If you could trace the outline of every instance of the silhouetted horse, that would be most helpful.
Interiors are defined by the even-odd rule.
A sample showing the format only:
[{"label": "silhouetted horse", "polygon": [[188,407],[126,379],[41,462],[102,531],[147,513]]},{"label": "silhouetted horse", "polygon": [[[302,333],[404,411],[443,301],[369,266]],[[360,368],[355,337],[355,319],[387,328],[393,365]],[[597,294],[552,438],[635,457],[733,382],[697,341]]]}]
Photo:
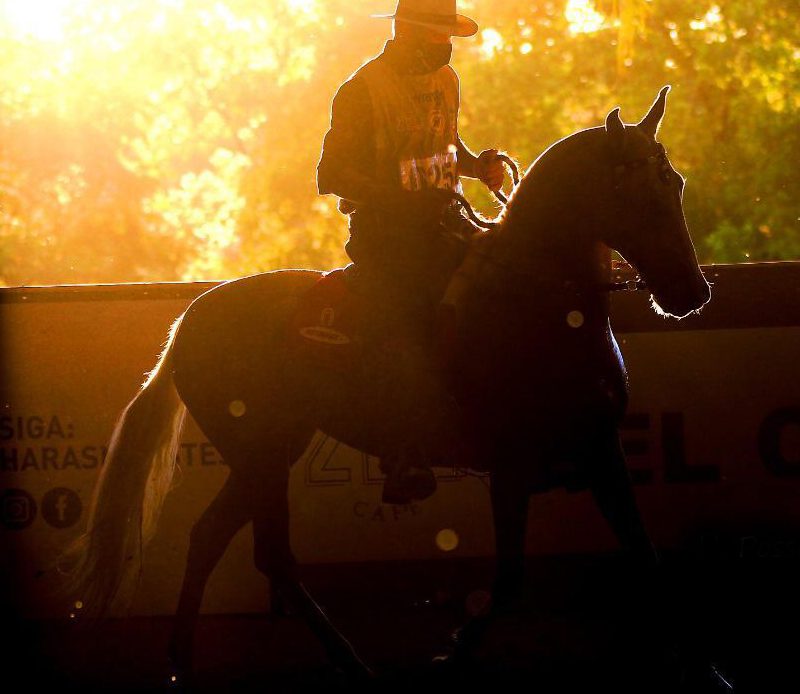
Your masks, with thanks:
[{"label": "silhouetted horse", "polygon": [[[682,210],[683,180],[656,139],[669,87],[664,87],[641,123],[625,126],[614,108],[603,126],[580,131],[550,146],[525,173],[497,226],[475,238],[447,293],[457,312],[455,351],[451,357],[453,392],[461,414],[461,449],[470,451],[464,466],[490,471],[497,560],[493,604],[504,605],[521,591],[528,496],[562,483],[589,487],[622,546],[646,563],[657,558],[637,509],[616,429],[627,402],[626,372],[609,323],[611,249],[617,250],[638,271],[652,292],[654,310],[679,318],[699,309],[710,299],[709,287],[699,268]],[[275,271],[221,284],[197,298],[176,322],[159,362],[119,420],[94,496],[88,528],[77,547],[76,592],[87,610],[102,611],[132,584],[144,545],[154,532],[160,508],[170,486],[186,408],[231,468],[226,483],[193,529],[172,642],[172,654],[179,667],[190,665],[192,635],[207,579],[236,532],[251,520],[254,524],[255,562],[274,588],[311,626],[335,663],[352,672],[366,672],[363,663],[302,586],[290,547],[287,488],[290,466],[301,456],[317,428],[361,450],[375,433],[362,428],[376,418],[358,398],[345,399],[347,410],[322,411],[337,399],[320,398],[319,388],[299,388],[301,367],[286,357],[289,327],[300,303],[321,274],[307,271]]]}]

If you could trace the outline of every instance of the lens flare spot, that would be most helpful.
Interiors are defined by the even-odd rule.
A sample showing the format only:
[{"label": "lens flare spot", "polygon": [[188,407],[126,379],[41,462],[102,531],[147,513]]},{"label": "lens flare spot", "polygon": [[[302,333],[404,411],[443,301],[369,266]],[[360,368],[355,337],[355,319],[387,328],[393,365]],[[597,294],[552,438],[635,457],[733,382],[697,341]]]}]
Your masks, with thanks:
[{"label": "lens flare spot", "polygon": [[456,531],[452,529],[442,529],[437,534],[435,540],[436,545],[442,552],[449,552],[455,550],[459,544],[459,537]]},{"label": "lens flare spot", "polygon": [[230,402],[228,409],[231,416],[238,418],[243,416],[246,412],[246,406],[244,402],[240,400],[234,400]]},{"label": "lens flare spot", "polygon": [[606,21],[604,16],[596,10],[594,3],[590,0],[568,0],[565,10],[565,17],[569,25],[569,32],[574,35],[582,33],[593,33],[602,29]]},{"label": "lens flare spot", "polygon": [[583,325],[585,321],[583,313],[577,310],[573,310],[568,313],[566,319],[567,324],[572,328],[579,328]]},{"label": "lens flare spot", "polygon": [[74,606],[76,610],[79,610],[83,608],[83,602],[79,600],[75,602]]}]

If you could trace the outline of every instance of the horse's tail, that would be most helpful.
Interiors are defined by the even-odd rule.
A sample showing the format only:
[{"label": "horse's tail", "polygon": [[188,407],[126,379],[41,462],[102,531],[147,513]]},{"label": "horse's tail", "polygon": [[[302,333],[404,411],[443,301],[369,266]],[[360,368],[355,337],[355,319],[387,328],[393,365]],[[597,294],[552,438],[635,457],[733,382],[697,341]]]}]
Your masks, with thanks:
[{"label": "horse's tail", "polygon": [[182,316],[172,326],[168,340],[156,366],[149,374],[140,391],[124,409],[114,428],[101,472],[93,493],[86,532],[62,555],[61,569],[68,573],[68,590],[84,614],[98,617],[106,614],[113,606],[126,606],[132,598],[141,569],[143,550],[154,533],[162,505],[171,485],[186,408],[179,396],[172,378],[172,349]]}]

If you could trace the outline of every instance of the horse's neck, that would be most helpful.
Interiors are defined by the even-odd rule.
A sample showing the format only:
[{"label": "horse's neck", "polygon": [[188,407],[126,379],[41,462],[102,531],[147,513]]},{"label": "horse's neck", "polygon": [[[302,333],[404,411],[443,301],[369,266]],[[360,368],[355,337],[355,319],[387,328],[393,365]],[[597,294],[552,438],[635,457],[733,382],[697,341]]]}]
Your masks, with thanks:
[{"label": "horse's neck", "polygon": [[605,281],[610,271],[610,260],[607,249],[592,236],[591,231],[578,220],[555,215],[545,200],[544,204],[528,203],[524,209],[512,209],[501,227],[478,253],[483,253],[496,270],[491,277],[493,288],[500,293],[513,290],[520,281],[547,286],[568,284],[588,288]]},{"label": "horse's neck", "polygon": [[586,307],[599,314],[607,309],[607,295],[599,290],[599,285],[609,282],[611,274],[611,251],[591,236],[590,232],[577,221],[554,216],[546,205],[529,199],[512,208],[499,228],[475,239],[466,258],[449,283],[443,303],[463,308],[471,294],[495,296],[521,295],[534,294],[551,297],[563,292],[578,292],[586,297],[591,306]]},{"label": "horse's neck", "polygon": [[569,275],[575,279],[587,272],[593,261],[593,242],[585,225],[586,221],[574,215],[572,205],[554,204],[554,195],[547,185],[537,185],[537,181],[531,181],[531,186],[520,199],[514,201],[493,242],[493,253],[505,265],[512,266],[518,272],[534,276],[538,275],[545,279],[553,273],[559,278]]}]

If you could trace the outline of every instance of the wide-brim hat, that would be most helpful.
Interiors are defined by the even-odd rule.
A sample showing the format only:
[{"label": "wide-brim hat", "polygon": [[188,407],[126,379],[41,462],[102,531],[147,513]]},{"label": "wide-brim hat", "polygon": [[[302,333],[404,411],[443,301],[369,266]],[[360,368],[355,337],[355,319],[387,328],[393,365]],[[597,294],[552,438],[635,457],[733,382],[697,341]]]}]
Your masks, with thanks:
[{"label": "wide-brim hat", "polygon": [[438,30],[453,36],[462,37],[473,36],[478,30],[478,24],[473,20],[456,12],[457,6],[457,0],[398,0],[395,12],[391,14],[376,14],[370,15],[374,18],[394,19]]}]

